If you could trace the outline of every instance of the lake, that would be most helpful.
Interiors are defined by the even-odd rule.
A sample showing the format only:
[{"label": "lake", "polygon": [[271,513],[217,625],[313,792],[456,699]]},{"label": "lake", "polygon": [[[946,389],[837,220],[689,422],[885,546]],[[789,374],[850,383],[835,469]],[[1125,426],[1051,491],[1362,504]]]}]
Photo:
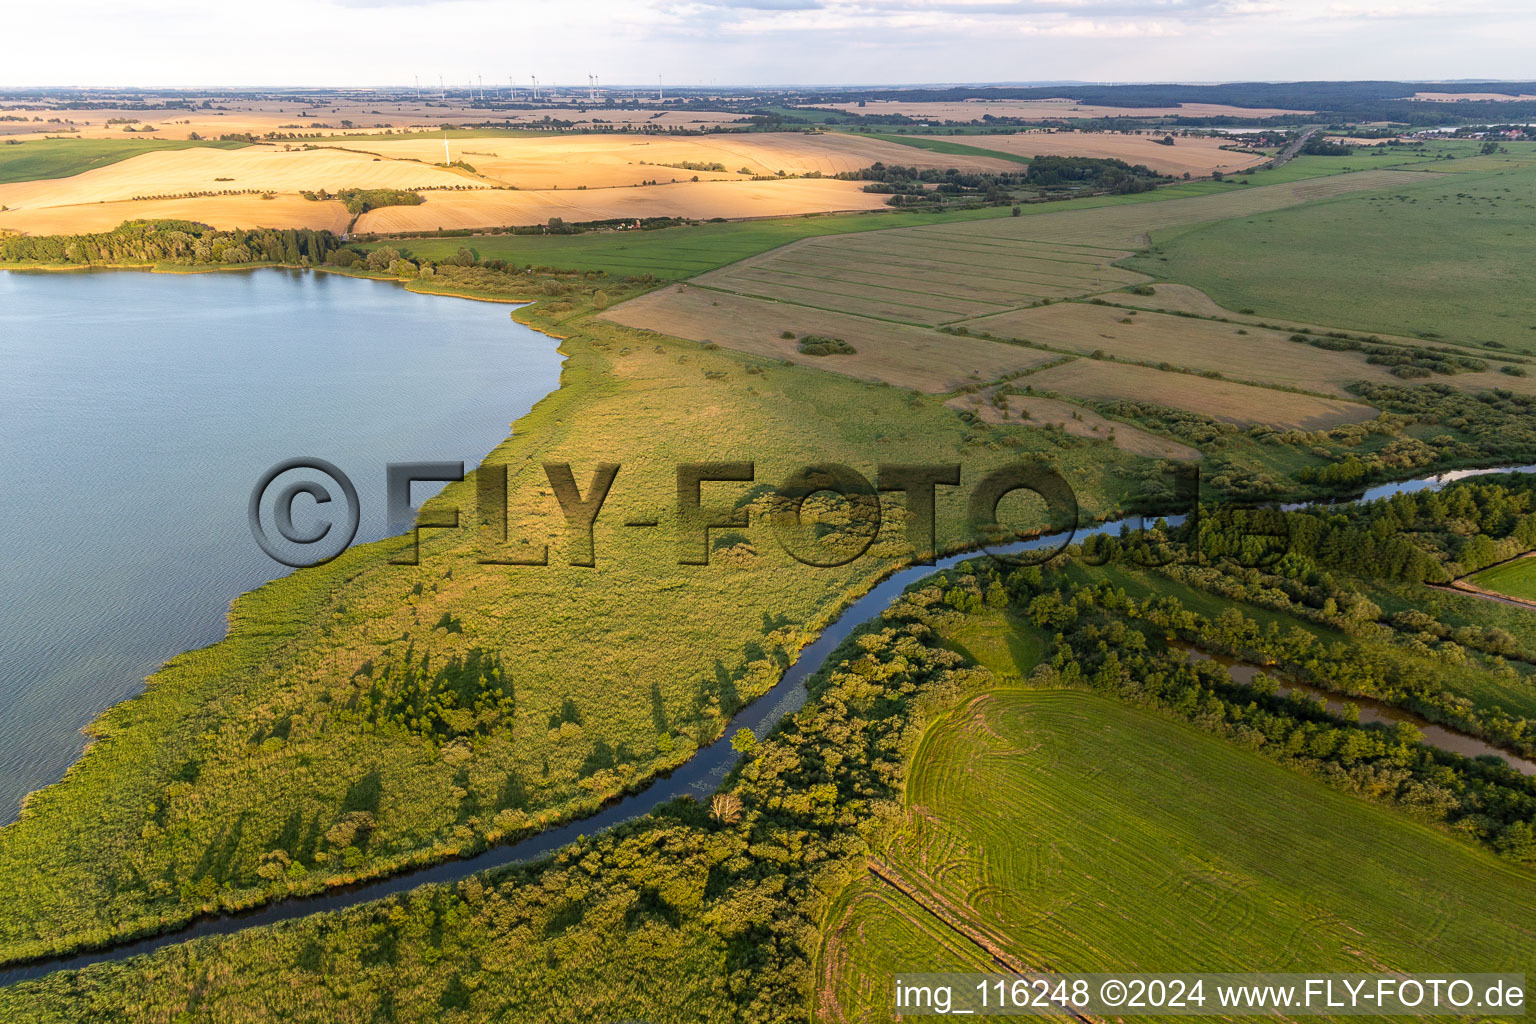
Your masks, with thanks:
[{"label": "lake", "polygon": [[[510,320],[509,306],[412,293],[397,285],[310,272],[264,269],[187,275],[110,271],[74,273],[0,273],[0,430],[4,437],[0,515],[7,536],[0,552],[0,823],[12,820],[25,793],[58,780],[84,747],[83,727],[106,708],[141,691],[144,677],[170,656],[222,638],[230,600],[289,570],[263,553],[252,537],[246,510],[251,491],[266,469],[291,456],[316,456],[338,466],[356,485],[362,509],[358,543],[385,536],[385,465],[405,461],[464,461],[470,469],[509,433],[509,425],[558,384],[557,341]],[[301,497],[294,505],[297,530],[314,528],[314,502]],[[419,485],[412,492],[418,502],[436,489]]]}]

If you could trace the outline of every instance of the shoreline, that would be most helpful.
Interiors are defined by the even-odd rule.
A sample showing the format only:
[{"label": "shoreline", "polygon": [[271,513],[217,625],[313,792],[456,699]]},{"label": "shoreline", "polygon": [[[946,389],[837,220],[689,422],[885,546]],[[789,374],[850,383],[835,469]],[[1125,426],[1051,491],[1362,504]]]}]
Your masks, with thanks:
[{"label": "shoreline", "polygon": [[[156,685],[175,662],[212,651],[225,644],[263,642],[280,645],[292,637],[263,628],[259,607],[277,591],[283,611],[324,598],[333,575],[361,574],[377,561],[392,556],[407,539],[398,536],[356,546],[328,566],[316,567],[308,574],[291,573],[235,597],[230,603],[224,636],[205,647],[175,654],[144,680],[142,691],[100,712],[85,728],[92,741],[59,780],[27,793],[16,820],[0,827],[0,832],[26,819],[26,805],[69,779],[87,763],[87,755],[112,739],[112,721],[123,708],[156,696]],[[142,936],[172,933],[182,924],[216,914],[237,913],[296,899],[312,898],[465,858],[499,846],[512,846],[501,836],[475,848],[451,847],[440,843],[409,852],[396,861],[379,863],[372,870],[327,881],[321,878],[281,893],[263,892],[251,900],[217,900],[170,923],[123,933],[105,949]],[[482,461],[482,465],[510,445],[536,434],[536,426],[552,414],[558,423],[565,404],[582,400],[593,382],[573,376],[596,354],[582,349],[582,366],[576,367],[577,352],[565,348],[569,336],[555,333],[554,326],[529,318],[515,318],[517,322],[557,341],[556,350],[563,358],[556,386],[513,423],[510,432]],[[521,836],[514,843],[581,823],[614,801],[623,799],[634,789],[645,789],[692,759],[693,753],[664,770],[647,773],[605,798],[573,802]],[[191,268],[186,272],[201,273],[227,270],[306,269],[393,283],[421,294],[516,305],[537,305],[531,301],[410,287],[417,282],[338,268],[263,263]],[[796,658],[867,593],[904,567],[899,565],[866,577],[860,587],[804,625],[810,638],[793,654]],[[40,266],[14,269],[60,270],[127,269],[161,272],[153,265]],[[34,959],[54,959],[89,947],[79,942]],[[471,485],[469,473],[462,482],[448,486],[436,501]],[[1332,500],[1360,500],[1358,493],[1351,497],[1335,495]],[[30,959],[8,961],[12,964],[29,963]]]},{"label": "shoreline", "polygon": [[[26,818],[29,803],[68,780],[95,747],[109,736],[101,729],[105,720],[116,711],[148,696],[158,677],[177,659],[213,649],[238,636],[240,606],[277,584],[297,579],[297,571],[290,569],[285,573],[251,590],[243,591],[229,600],[224,617],[225,629],[221,636],[205,645],[177,651],[169,655],[152,671],[141,679],[138,692],[104,707],[78,731],[87,739],[79,753],[58,778],[22,795],[13,818],[0,824],[0,836]],[[97,264],[85,266],[66,264],[40,264],[21,267],[0,266],[3,271],[50,273],[79,273],[103,270],[177,274],[189,274],[276,269],[293,270],[315,270],[320,268],[265,262],[260,264],[196,267],[179,270],[163,270],[152,264]],[[512,430],[487,453],[488,457],[512,440],[517,426],[534,413],[546,400],[566,387],[566,366],[571,355],[562,348],[566,338],[520,320],[519,324],[556,341],[555,352],[562,357],[560,374],[555,387],[533,404],[528,413],[512,422]],[[530,304],[530,300],[503,299],[463,294],[417,291],[423,294],[521,306]],[[330,566],[358,552],[401,541],[404,536],[393,536],[348,547]],[[340,268],[325,268],[344,277],[398,284],[411,292],[407,282],[392,278],[350,273]],[[427,504],[440,500],[447,489],[428,500]]]}]

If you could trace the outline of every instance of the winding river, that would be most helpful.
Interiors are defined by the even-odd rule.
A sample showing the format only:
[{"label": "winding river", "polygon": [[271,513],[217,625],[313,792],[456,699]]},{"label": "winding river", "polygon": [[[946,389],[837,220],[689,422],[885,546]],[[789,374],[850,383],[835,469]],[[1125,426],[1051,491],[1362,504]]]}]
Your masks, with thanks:
[{"label": "winding river", "polygon": [[[715,789],[738,760],[728,738],[739,726],[763,736],[784,716],[798,709],[807,698],[806,682],[857,627],[880,616],[913,582],[977,556],[972,553],[940,559],[935,566],[914,566],[894,572],[852,604],[800,654],[775,686],[739,713],[721,739],[700,750],[685,764],[636,793],[617,799],[593,815],[509,844],[494,846],[470,857],[455,859],[311,896],[286,898],[245,912],[202,918],[182,928],[102,949],[0,969],[0,985],[135,956],[198,937],[224,934],[317,913],[335,911],[409,890],[425,884],[451,882],[489,869],[534,859],[576,840],[645,815],[662,804],[683,795],[705,796]],[[1475,473],[1536,472],[1536,465],[1448,474],[1375,487],[1355,501],[1375,500],[1395,494],[1437,488]],[[1008,546],[1005,551],[1024,551],[1058,546],[1065,539],[1058,533]],[[1140,526],[1139,517],[1078,530],[1077,540],[1093,534],[1118,534],[1123,525]],[[502,423],[508,408],[504,394],[490,417],[491,425]],[[467,441],[441,457],[466,458],[473,454]],[[474,451],[487,450],[502,438],[499,425],[491,438]],[[507,323],[504,307],[490,306],[500,326]],[[389,451],[387,457],[406,458],[415,453]],[[345,286],[378,287],[371,282],[347,282]],[[443,300],[431,299],[434,314]],[[553,366],[546,391],[554,386]],[[547,337],[543,346],[553,353]],[[118,275],[131,280],[141,275]]]}]

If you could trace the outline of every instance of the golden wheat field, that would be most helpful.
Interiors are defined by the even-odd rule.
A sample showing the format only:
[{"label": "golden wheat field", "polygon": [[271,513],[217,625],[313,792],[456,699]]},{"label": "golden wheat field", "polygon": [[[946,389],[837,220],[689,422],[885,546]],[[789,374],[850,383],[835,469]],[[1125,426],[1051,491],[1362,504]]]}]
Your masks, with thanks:
[{"label": "golden wheat field", "polygon": [[1119,159],[1131,164],[1141,164],[1161,173],[1177,176],[1187,173],[1196,177],[1205,177],[1218,170],[1228,174],[1250,168],[1270,158],[1261,154],[1247,154],[1221,149],[1223,145],[1234,144],[1229,140],[1206,137],[1175,137],[1173,146],[1157,142],[1165,135],[1154,133],[1135,133],[1064,131],[1031,131],[1012,134],[966,136],[968,145],[1029,157],[1052,155]]},{"label": "golden wheat field", "polygon": [[1165,116],[1210,117],[1224,116],[1257,118],[1312,112],[1277,108],[1241,108],[1221,104],[1187,103],[1172,106],[1118,107],[1081,103],[1069,98],[1051,98],[1042,100],[874,101],[816,105],[816,109],[834,109],[865,116],[898,114],[919,119],[967,123],[981,120],[985,115],[1033,120],[1160,117]]},{"label": "golden wheat field", "polygon": [[238,149],[192,148],[149,152],[68,177],[0,184],[0,205],[19,210],[154,197],[174,197],[189,193],[254,190],[280,193],[357,188],[421,189],[478,186],[485,184],[458,170],[414,161],[381,159],[370,154],[331,148],[287,151],[270,146],[251,146]]},{"label": "golden wheat field", "polygon": [[1280,429],[1316,430],[1374,418],[1379,411],[1361,403],[1290,393],[1281,395],[1264,388],[1135,365],[1090,359],[1076,359],[1070,362],[1038,371],[1021,380],[1039,390],[1053,391],[1068,398],[1090,401],[1115,401],[1148,402],[1207,415],[1215,419],[1246,426],[1260,424]]},{"label": "golden wheat field", "polygon": [[[504,125],[510,127],[535,125],[547,117],[582,125],[623,125],[630,128],[696,129],[740,122],[744,116],[731,112],[684,110],[624,110],[577,106],[545,106],[522,110],[505,110],[457,103],[437,104],[389,102],[372,98],[328,103],[235,101],[213,96],[214,109],[126,110],[115,108],[62,109],[42,107],[0,107],[0,117],[26,117],[26,121],[0,121],[0,134],[22,139],[64,135],[85,138],[154,138],[183,140],[195,133],[204,139],[229,134],[265,135],[270,132],[306,136],[359,135],[385,131],[433,130],[451,125]],[[156,104],[162,97],[145,97],[146,104]],[[125,118],[142,118],[128,123],[108,123]]]},{"label": "golden wheat field", "polygon": [[1347,397],[1344,385],[1357,380],[1386,381],[1395,380],[1385,367],[1368,364],[1361,353],[1308,348],[1303,351],[1285,331],[1079,302],[1066,302],[969,321],[964,325],[973,331],[984,330],[999,336],[1036,342],[1083,355],[1101,351],[1127,361],[1171,364],[1180,368],[1217,371],[1232,379],[1325,392]]},{"label": "golden wheat field", "polygon": [[112,202],[0,212],[0,231],[14,231],[27,234],[70,234],[109,231],[126,221],[163,219],[199,221],[220,229],[263,227],[323,229],[343,233],[352,217],[340,201],[308,201],[295,194],[280,194],[267,199],[260,195],[243,195],[197,198]]},{"label": "golden wheat field", "polygon": [[530,191],[495,189],[466,192],[428,192],[422,205],[386,207],[363,214],[355,229],[367,232],[419,232],[447,228],[476,228],[490,226],[540,224],[555,216],[573,222],[612,219],[676,216],[695,219],[772,217],[811,213],[881,208],[885,197],[863,192],[858,183],[826,179],[791,179],[780,181],[702,181],[644,187],[575,190]]},{"label": "golden wheat field", "polygon": [[[446,156],[462,166],[445,166],[443,139],[370,138],[299,148],[261,144],[234,150],[203,148],[150,152],[72,176],[0,185],[0,228],[39,234],[111,227],[125,219],[160,215],[163,200],[176,200],[177,215],[228,226],[346,227],[333,210],[295,204],[298,192],[366,188],[419,189],[427,200],[422,206],[385,208],[363,216],[358,230],[394,232],[536,224],[557,216],[570,221],[675,216],[699,219],[764,217],[879,208],[886,197],[864,192],[860,182],[795,176],[816,173],[829,175],[897,159],[929,168],[954,164],[953,158],[854,136],[793,133],[675,137],[606,133],[547,137],[449,137]],[[960,162],[976,170],[1009,170],[1017,165],[981,158]],[[223,193],[273,193],[274,200],[258,206]],[[233,224],[235,214],[258,219]],[[725,173],[701,168],[727,166]]]},{"label": "golden wheat field", "polygon": [[[676,285],[652,292],[614,307],[604,315],[615,322],[664,334],[706,342],[768,358],[782,358],[855,377],[933,393],[944,393],[977,381],[989,381],[1054,358],[1047,352],[971,338],[957,337],[913,326],[889,323],[786,303],[747,297],[689,285]],[[798,339],[807,333],[839,338],[856,348],[856,354],[817,357],[797,352]],[[782,338],[786,330],[795,337]]]},{"label": "golden wheat field", "polygon": [[[855,171],[878,162],[937,169],[952,168],[998,172],[1018,171],[1018,166],[1005,160],[937,154],[884,141],[843,134],[789,132],[687,136],[655,136],[609,133],[553,136],[546,138],[512,137],[449,138],[450,158],[470,164],[477,174],[493,182],[529,190],[596,188],[690,181],[695,175],[702,180],[740,180],[757,176],[824,174]],[[386,158],[443,162],[444,140],[428,138],[407,140],[377,139],[361,140],[348,144]]]}]

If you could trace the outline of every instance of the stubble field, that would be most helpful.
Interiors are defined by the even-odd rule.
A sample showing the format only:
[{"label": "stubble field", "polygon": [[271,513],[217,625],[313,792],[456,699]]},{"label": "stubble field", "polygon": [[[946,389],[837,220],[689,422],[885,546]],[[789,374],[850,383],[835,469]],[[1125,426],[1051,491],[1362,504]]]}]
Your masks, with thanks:
[{"label": "stubble field", "polygon": [[1026,378],[1031,386],[1087,402],[1120,401],[1150,403],[1207,415],[1221,421],[1247,426],[1261,424],[1278,429],[1317,430],[1374,418],[1379,412],[1366,404],[1293,393],[1279,393],[1265,388],[1136,365],[1092,359],[1078,359],[1038,371]]},{"label": "stubble field", "polygon": [[1172,146],[1157,141],[1165,136],[1158,133],[1144,133],[1030,131],[1013,134],[984,134],[966,137],[966,144],[1027,157],[1046,156],[1081,156],[1121,160],[1133,165],[1142,164],[1161,173],[1176,176],[1187,174],[1202,178],[1217,170],[1227,173],[1239,172],[1264,162],[1270,158],[1261,154],[1245,154],[1222,149],[1221,145],[1232,145],[1232,140],[1203,137],[1176,137]]},{"label": "stubble field", "polygon": [[1193,317],[1185,317],[1079,302],[1066,302],[967,321],[964,326],[973,331],[985,330],[997,336],[1031,341],[1083,355],[1102,352],[1127,361],[1169,365],[1200,371],[1213,370],[1236,380],[1325,392],[1348,398],[1344,385],[1357,380],[1388,382],[1396,380],[1384,366],[1368,364],[1362,353],[1305,348],[1290,340],[1287,332]]}]

